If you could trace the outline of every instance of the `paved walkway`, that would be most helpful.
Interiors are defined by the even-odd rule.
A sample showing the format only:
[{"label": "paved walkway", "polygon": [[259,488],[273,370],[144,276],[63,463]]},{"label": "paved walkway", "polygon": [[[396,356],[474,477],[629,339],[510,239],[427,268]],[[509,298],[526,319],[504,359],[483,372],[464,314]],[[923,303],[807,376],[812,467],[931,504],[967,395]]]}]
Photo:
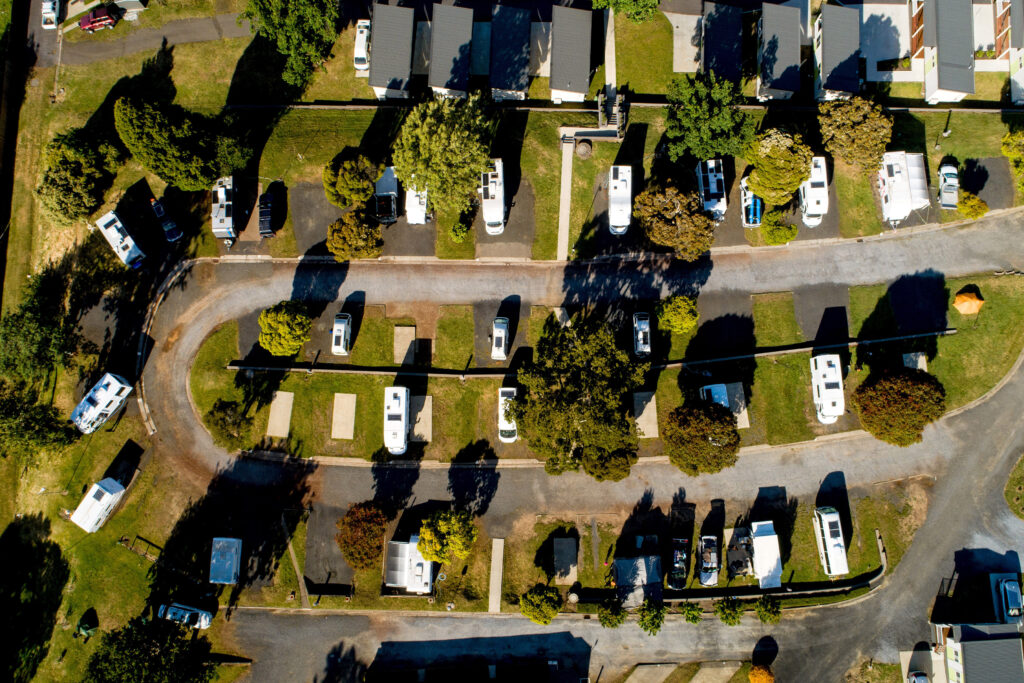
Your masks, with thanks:
[{"label": "paved walkway", "polygon": [[604,11],[605,19],[605,44],[604,57],[606,94],[610,101],[614,101],[617,86],[616,61],[615,17],[613,10],[608,9]]},{"label": "paved walkway", "polygon": [[494,538],[492,541],[492,548],[489,580],[488,613],[501,613],[502,584],[503,580],[504,538]]},{"label": "paved walkway", "polygon": [[[569,255],[569,232],[574,151],[575,151],[575,139],[565,142],[561,142],[561,166],[558,223],[558,234],[556,252],[556,259],[562,261],[567,260]],[[559,129],[560,137],[565,135],[568,129]]]}]

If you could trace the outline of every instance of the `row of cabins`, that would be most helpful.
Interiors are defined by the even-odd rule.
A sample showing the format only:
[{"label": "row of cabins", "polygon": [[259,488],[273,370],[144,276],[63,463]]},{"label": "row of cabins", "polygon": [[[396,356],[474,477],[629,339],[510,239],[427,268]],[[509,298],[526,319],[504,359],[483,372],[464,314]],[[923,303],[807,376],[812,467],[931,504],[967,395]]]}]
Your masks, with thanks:
[{"label": "row of cabins", "polygon": [[591,72],[591,35],[594,15],[592,11],[554,5],[550,23],[531,22],[531,11],[507,5],[493,5],[489,22],[474,22],[474,10],[469,7],[433,4],[429,21],[417,22],[414,8],[376,2],[372,7],[369,83],[378,99],[410,97],[409,81],[414,74],[425,73],[430,87],[437,95],[460,98],[467,96],[470,75],[489,74],[494,100],[525,100],[532,75],[550,75],[551,100],[558,102],[582,102],[587,94]]}]

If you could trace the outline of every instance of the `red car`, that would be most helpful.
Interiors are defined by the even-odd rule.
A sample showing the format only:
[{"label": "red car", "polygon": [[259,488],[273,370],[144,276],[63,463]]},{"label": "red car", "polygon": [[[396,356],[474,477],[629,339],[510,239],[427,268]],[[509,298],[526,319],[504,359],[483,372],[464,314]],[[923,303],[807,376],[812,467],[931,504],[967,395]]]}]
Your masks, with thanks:
[{"label": "red car", "polygon": [[88,33],[94,33],[96,30],[113,28],[117,22],[117,19],[108,7],[99,7],[88,13],[81,18],[79,22],[80,29]]}]

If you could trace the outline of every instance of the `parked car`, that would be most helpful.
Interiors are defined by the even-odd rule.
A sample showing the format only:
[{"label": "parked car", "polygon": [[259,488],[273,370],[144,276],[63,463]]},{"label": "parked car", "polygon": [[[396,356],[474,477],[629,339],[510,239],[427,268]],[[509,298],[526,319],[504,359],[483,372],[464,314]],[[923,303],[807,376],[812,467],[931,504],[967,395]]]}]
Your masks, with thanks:
[{"label": "parked car", "polygon": [[335,317],[332,332],[332,354],[337,355],[348,355],[349,353],[352,318],[350,314],[346,313],[338,313]]},{"label": "parked car", "polygon": [[929,679],[925,673],[918,671],[912,671],[908,673],[907,683],[929,683]]},{"label": "parked car", "polygon": [[942,209],[952,210],[956,210],[958,206],[959,190],[959,179],[957,166],[950,164],[945,164],[939,167],[939,204]]},{"label": "parked car", "polygon": [[639,357],[645,357],[651,353],[651,328],[650,315],[647,313],[642,312],[633,314],[634,353]]},{"label": "parked car", "polygon": [[727,202],[725,188],[722,159],[712,159],[698,163],[696,170],[698,188],[703,204],[704,210],[711,215],[715,222],[720,222],[724,219],[727,208]]},{"label": "parked car", "polygon": [[162,605],[158,608],[157,617],[176,622],[184,626],[200,630],[209,628],[212,620],[212,616],[209,612],[177,603],[170,603],[172,604]]},{"label": "parked car", "polygon": [[743,178],[740,182],[742,217],[742,223],[745,228],[757,228],[761,226],[764,210],[764,201],[749,189],[747,179]]},{"label": "parked car", "polygon": [[508,417],[507,410],[510,403],[517,396],[517,389],[513,387],[503,387],[499,389],[498,398],[498,437],[500,442],[507,443],[514,443],[518,437],[517,426],[514,420]]},{"label": "parked car", "polygon": [[481,175],[481,184],[477,190],[481,197],[481,212],[485,226],[485,230],[488,235],[499,235],[503,233],[505,225],[505,205],[503,163],[502,159],[491,159],[487,170]]},{"label": "parked car", "polygon": [[41,6],[41,28],[48,30],[56,30],[59,20],[59,4],[58,0],[43,0]]},{"label": "parked car", "polygon": [[100,6],[84,15],[79,22],[79,28],[84,31],[91,34],[98,30],[105,29],[113,29],[117,22],[117,18],[111,8]]},{"label": "parked car", "polygon": [[389,387],[385,389],[384,406],[384,444],[390,454],[395,455],[402,455],[406,453],[408,442],[408,434],[410,426],[410,393],[408,388],[402,387]]},{"label": "parked car", "polygon": [[1014,579],[1005,579],[1000,582],[1000,593],[1002,597],[1003,612],[1006,623],[1015,624],[1019,626],[1024,624],[1024,616],[1020,584]]},{"label": "parked car", "polygon": [[700,554],[701,566],[699,579],[702,586],[710,587],[718,585],[719,569],[719,562],[717,536],[707,535],[700,538]]},{"label": "parked car", "polygon": [[397,211],[398,181],[393,167],[387,167],[375,185],[375,193],[373,197],[374,216],[381,224],[390,224],[397,221]]},{"label": "parked car", "polygon": [[728,409],[730,407],[727,389],[724,383],[708,385],[702,387],[699,392],[701,398],[706,401],[716,403]]},{"label": "parked car", "polygon": [[356,34],[354,52],[354,66],[357,71],[369,70],[370,38],[370,34],[371,24],[370,20],[363,19],[356,22]]},{"label": "parked car", "polygon": [[491,340],[491,359],[502,361],[507,360],[509,327],[509,320],[505,317],[496,317],[492,323]]},{"label": "parked car", "polygon": [[153,212],[161,226],[166,240],[170,243],[174,243],[181,238],[183,233],[173,220],[168,216],[162,202],[154,197],[150,201]]},{"label": "parked car", "polygon": [[822,157],[812,157],[810,176],[800,186],[798,192],[803,224],[809,228],[814,228],[820,226],[829,209],[828,181],[826,159]]},{"label": "parked car", "polygon": [[688,571],[690,539],[686,538],[672,538],[672,549],[671,566],[669,571],[667,584],[669,589],[676,590],[680,590],[685,589]]},{"label": "parked car", "polygon": [[266,192],[260,195],[259,200],[258,228],[260,237],[265,238],[276,236],[273,229],[273,196],[271,192]]}]

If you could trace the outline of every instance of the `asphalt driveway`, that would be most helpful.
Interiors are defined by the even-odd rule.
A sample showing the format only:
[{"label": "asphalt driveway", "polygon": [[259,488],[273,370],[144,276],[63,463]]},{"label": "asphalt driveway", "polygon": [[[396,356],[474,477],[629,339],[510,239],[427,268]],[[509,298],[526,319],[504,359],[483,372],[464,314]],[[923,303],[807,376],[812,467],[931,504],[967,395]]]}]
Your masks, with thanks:
[{"label": "asphalt driveway", "polygon": [[482,212],[478,211],[474,221],[474,226],[476,233],[476,258],[514,258],[527,259],[531,258],[534,238],[534,195],[532,187],[525,178],[520,184],[506,218],[506,224],[502,234],[494,236],[487,234],[484,227]]}]

